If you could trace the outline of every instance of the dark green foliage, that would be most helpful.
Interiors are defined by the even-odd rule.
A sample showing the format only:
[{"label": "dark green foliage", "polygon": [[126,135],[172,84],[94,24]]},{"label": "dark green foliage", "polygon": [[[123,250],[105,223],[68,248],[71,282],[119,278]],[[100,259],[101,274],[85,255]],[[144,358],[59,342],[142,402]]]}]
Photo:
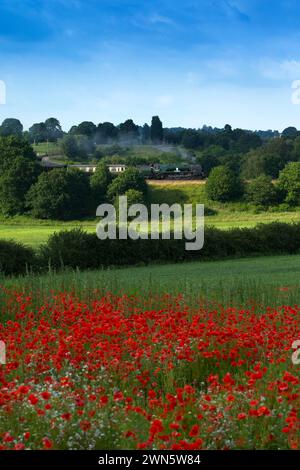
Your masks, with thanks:
[{"label": "dark green foliage", "polygon": [[15,215],[24,213],[26,206],[25,201],[26,195],[30,188],[36,181],[41,171],[41,169],[37,162],[21,157],[15,157],[11,162],[9,166],[0,176],[0,212],[5,215]]},{"label": "dark green foliage", "polygon": [[27,269],[39,269],[47,270],[49,266],[58,269],[66,268],[93,269],[98,269],[115,266],[126,266],[140,264],[193,261],[210,260],[261,255],[290,254],[300,253],[300,223],[290,224],[277,223],[261,224],[253,228],[237,228],[224,231],[214,228],[205,229],[205,240],[203,249],[198,251],[185,251],[185,240],[140,240],[99,240],[95,234],[86,233],[80,229],[59,232],[50,236],[47,243],[41,248],[35,257],[33,250],[14,242],[0,241],[0,264],[2,272],[8,275],[25,273]]},{"label": "dark green foliage", "polygon": [[291,161],[300,161],[300,137],[296,137],[293,142],[293,148],[291,156]]},{"label": "dark green foliage", "polygon": [[149,142],[151,138],[151,131],[150,126],[146,123],[145,123],[142,129],[142,142],[145,143],[149,143]]},{"label": "dark green foliage", "polygon": [[44,266],[50,266],[54,268],[72,267],[81,269],[96,268],[95,257],[97,253],[97,240],[95,234],[89,234],[79,229],[75,229],[67,231],[62,231],[55,233],[49,237],[47,244],[42,246],[40,249],[40,263]]},{"label": "dark green foliage", "polygon": [[294,254],[300,252],[300,224],[270,223],[272,224],[261,224],[254,228],[237,228],[224,231],[214,228],[205,229],[205,240],[203,249],[198,251],[185,251],[185,240],[130,240],[99,240],[95,234],[89,234],[77,229],[69,231],[60,232],[50,237],[47,244],[42,248],[43,264],[46,268],[50,260],[52,266],[56,268],[67,267],[85,269],[95,269],[104,267],[133,265],[143,263],[169,262],[173,263],[187,261],[212,260],[227,258],[278,254]]},{"label": "dark green foliage", "polygon": [[134,189],[128,189],[125,193],[126,198],[127,196],[127,202],[128,206],[135,204],[144,204],[145,202],[145,196],[142,191],[141,191]]},{"label": "dark green foliage", "polygon": [[108,122],[104,122],[99,124],[96,131],[96,142],[102,144],[100,143],[104,144],[112,142],[117,140],[118,136],[119,130],[113,123]]},{"label": "dark green foliage", "polygon": [[257,177],[263,174],[271,176],[273,178],[277,178],[279,173],[292,158],[293,144],[288,140],[276,138],[271,140],[263,146],[256,150],[249,153],[244,157],[244,161],[242,169],[242,175],[248,179]]},{"label": "dark green foliage", "polygon": [[47,131],[46,126],[44,122],[39,122],[41,123],[34,123],[29,129],[29,136],[30,142],[34,142],[36,144],[47,141]]},{"label": "dark green foliage", "polygon": [[292,162],[287,164],[285,168],[281,171],[279,176],[278,187],[282,190],[285,200],[285,202],[291,205],[295,205],[300,204],[300,162]]},{"label": "dark green foliage", "polygon": [[61,149],[63,154],[68,158],[72,160],[76,160],[79,155],[79,150],[76,137],[72,134],[67,134],[69,135],[65,135],[61,142]]},{"label": "dark green foliage", "polygon": [[282,137],[290,138],[294,138],[298,136],[299,134],[297,128],[291,126],[286,128],[285,128],[282,133]]},{"label": "dark green foliage", "polygon": [[58,119],[51,117],[45,120],[45,122],[35,123],[29,128],[29,133],[28,133],[30,141],[35,143],[46,142],[47,140],[51,142],[55,142],[64,135],[60,123]]},{"label": "dark green foliage", "polygon": [[61,138],[63,134],[61,126],[59,120],[55,118],[51,117],[51,118],[46,119],[45,123],[46,135],[47,139],[51,142],[55,142],[60,138]]},{"label": "dark green foliage", "polygon": [[91,193],[88,176],[77,169],[68,170],[64,169],[54,169],[49,172],[45,172],[40,175],[37,182],[31,188],[27,197],[27,204],[33,216],[37,218],[66,220],[73,219],[79,219],[90,214],[91,206]]},{"label": "dark green foliage", "polygon": [[198,156],[197,161],[201,166],[205,176],[208,176],[211,170],[215,167],[221,165],[221,158],[225,156],[227,152],[220,146],[214,145],[212,145],[203,150]]},{"label": "dark green foliage", "polygon": [[134,123],[132,119],[129,119],[119,125],[119,136],[121,139],[128,140],[133,140],[137,139],[139,133],[139,129],[138,126]]},{"label": "dark green foliage", "polygon": [[85,135],[79,135],[76,137],[77,143],[78,153],[77,158],[82,161],[87,159],[89,155],[93,154],[95,150],[95,145],[93,139],[88,137]]},{"label": "dark green foliage", "polygon": [[270,206],[279,202],[279,195],[277,190],[272,181],[271,177],[262,175],[257,178],[253,180],[247,185],[246,192],[246,196],[248,201],[253,203],[258,206]]},{"label": "dark green foliage", "polygon": [[113,180],[108,189],[107,195],[111,201],[114,201],[116,197],[120,196],[125,194],[127,190],[132,189],[136,189],[134,190],[140,191],[145,195],[147,191],[147,184],[143,176],[137,169],[133,168],[129,168]]},{"label": "dark green foliage", "polygon": [[21,244],[14,241],[4,240],[0,240],[0,273],[7,275],[15,275],[24,274],[33,268],[37,267],[37,259],[34,250]]},{"label": "dark green foliage", "polygon": [[153,116],[152,118],[150,130],[150,136],[153,143],[161,143],[163,139],[163,126],[159,116]]},{"label": "dark green foliage", "polygon": [[6,136],[14,136],[21,137],[22,135],[23,130],[23,126],[21,122],[17,119],[13,118],[8,118],[3,121],[1,126],[0,127],[0,135],[5,137]]},{"label": "dark green foliage", "polygon": [[18,137],[12,136],[7,137],[0,137],[0,174],[10,168],[13,159],[21,157],[35,161],[36,159],[36,155],[32,147],[25,139]]},{"label": "dark green foliage", "polygon": [[191,129],[189,129],[184,132],[182,139],[182,144],[185,148],[190,149],[197,149],[203,146],[204,145],[204,141],[203,137],[198,131]]},{"label": "dark green foliage", "polygon": [[107,165],[103,162],[100,162],[97,166],[96,171],[91,177],[90,182],[93,198],[95,202],[95,208],[101,203],[106,200],[106,196],[108,188],[112,181],[112,176],[108,169]]},{"label": "dark green foliage", "polygon": [[92,122],[88,121],[84,121],[77,126],[76,130],[76,134],[81,135],[83,135],[87,137],[91,137],[95,135],[97,129],[96,125]]},{"label": "dark green foliage", "polygon": [[234,172],[226,166],[218,166],[213,169],[210,174],[207,180],[206,187],[206,192],[209,198],[215,201],[224,202],[233,200],[242,194],[242,186],[241,182]]},{"label": "dark green foliage", "polygon": [[256,133],[240,129],[232,129],[230,125],[226,125],[223,129],[214,129],[204,126],[201,130],[191,129],[165,129],[165,138],[167,142],[179,144],[180,143],[190,149],[205,149],[211,146],[220,146],[223,150],[231,152],[231,155],[235,154],[238,155],[247,152],[251,149],[255,149],[261,146],[262,142],[258,134]]},{"label": "dark green foliage", "polygon": [[81,135],[67,134],[61,141],[61,149],[63,154],[71,160],[86,160],[88,156],[94,153],[95,149],[95,145],[91,139],[85,135]]},{"label": "dark green foliage", "polygon": [[0,212],[5,215],[14,215],[23,213],[25,209],[25,197],[30,187],[36,180],[41,170],[36,159],[36,156],[32,148],[26,140],[13,136],[8,137],[0,137]]}]

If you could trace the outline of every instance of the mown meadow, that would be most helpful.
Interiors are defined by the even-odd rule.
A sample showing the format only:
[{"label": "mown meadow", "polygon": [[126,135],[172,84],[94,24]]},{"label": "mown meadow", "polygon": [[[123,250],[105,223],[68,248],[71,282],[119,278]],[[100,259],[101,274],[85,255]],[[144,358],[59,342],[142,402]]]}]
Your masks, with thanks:
[{"label": "mown meadow", "polygon": [[[204,204],[206,208],[205,225],[227,230],[235,227],[246,228],[253,227],[259,223],[269,223],[277,221],[289,223],[300,221],[300,212],[296,206],[291,210],[265,210],[259,210],[250,204],[239,202],[218,203],[208,200],[205,191],[205,183],[201,181],[185,182],[186,181],[178,182],[151,181],[149,184],[149,203],[158,204],[166,203],[171,205],[175,203],[184,204]],[[90,233],[95,232],[98,220],[92,218],[88,220],[72,221],[64,221],[35,219],[29,216],[16,216],[8,218],[0,217],[0,239],[11,239],[32,246],[36,248],[47,240],[49,236],[58,231],[80,227]]]}]

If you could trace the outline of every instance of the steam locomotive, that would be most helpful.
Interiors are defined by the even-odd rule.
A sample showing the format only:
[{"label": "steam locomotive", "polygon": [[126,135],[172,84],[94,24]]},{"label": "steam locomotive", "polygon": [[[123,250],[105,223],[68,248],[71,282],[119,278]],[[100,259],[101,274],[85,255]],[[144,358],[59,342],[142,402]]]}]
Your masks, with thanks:
[{"label": "steam locomotive", "polygon": [[137,167],[146,179],[165,180],[171,180],[194,179],[201,179],[204,177],[201,165],[193,164],[154,164],[156,165],[142,166]]}]

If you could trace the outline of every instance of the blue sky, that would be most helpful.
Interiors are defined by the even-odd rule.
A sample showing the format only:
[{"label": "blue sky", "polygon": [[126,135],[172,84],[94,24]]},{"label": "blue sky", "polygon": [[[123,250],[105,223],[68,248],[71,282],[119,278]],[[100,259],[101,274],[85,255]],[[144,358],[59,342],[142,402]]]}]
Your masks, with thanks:
[{"label": "blue sky", "polygon": [[204,124],[221,127],[228,123],[234,126],[252,129],[282,129],[290,124],[300,128],[300,107],[291,103],[291,85],[294,80],[300,80],[300,18],[299,3],[295,0],[118,0],[0,0],[0,79],[6,83],[7,99],[5,106],[0,104],[0,121],[6,117],[18,117],[23,123],[25,128],[50,116],[58,117],[65,129],[84,120],[91,120],[97,123],[109,120],[116,124],[130,117],[139,124],[150,121],[152,115],[159,114],[165,126],[200,127]]}]

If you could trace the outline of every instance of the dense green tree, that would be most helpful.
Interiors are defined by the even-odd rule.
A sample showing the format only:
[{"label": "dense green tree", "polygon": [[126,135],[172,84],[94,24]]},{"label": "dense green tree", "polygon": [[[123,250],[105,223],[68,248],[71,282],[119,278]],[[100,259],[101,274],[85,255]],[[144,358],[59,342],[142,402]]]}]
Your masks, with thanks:
[{"label": "dense green tree", "polygon": [[114,201],[117,196],[120,196],[125,194],[127,190],[132,189],[136,189],[134,190],[141,191],[145,196],[147,191],[147,184],[144,178],[141,174],[140,171],[134,168],[129,168],[114,179],[110,185],[107,193],[110,200]]},{"label": "dense green tree", "polygon": [[150,126],[146,123],[145,123],[142,129],[142,139],[143,143],[149,143],[149,142],[151,138],[151,131]]},{"label": "dense green tree", "polygon": [[34,161],[36,160],[36,155],[32,147],[26,139],[21,138],[13,136],[7,137],[0,137],[0,174],[8,169],[9,169],[12,162],[16,157],[22,157]]},{"label": "dense green tree", "polygon": [[163,140],[163,126],[159,116],[153,116],[151,122],[150,134],[152,142],[158,144],[162,142]]},{"label": "dense green tree", "polygon": [[228,124],[225,125],[223,130],[226,135],[230,137],[231,137],[232,133],[232,126]]},{"label": "dense green tree", "polygon": [[241,182],[233,171],[232,171],[226,166],[219,166],[212,169],[208,178],[205,186],[206,192],[208,196],[211,200],[222,202],[233,200],[242,194],[243,188]]},{"label": "dense green tree", "polygon": [[145,194],[142,193],[144,192],[134,189],[129,189],[125,192],[125,196],[127,197],[127,202],[128,206],[130,206],[134,204],[144,204],[145,202]]},{"label": "dense green tree", "polygon": [[182,139],[182,144],[185,148],[190,149],[197,149],[203,146],[204,142],[203,137],[200,133],[201,132],[191,129],[189,129],[184,132]]},{"label": "dense green tree", "polygon": [[215,167],[220,165],[220,158],[226,154],[226,152],[223,148],[223,147],[217,145],[213,145],[200,152],[197,157],[197,160],[200,164],[205,175],[206,176],[208,176],[211,170]]},{"label": "dense green tree", "polygon": [[42,123],[36,123],[32,125],[29,129],[29,133],[30,141],[35,143],[35,144],[39,143],[44,142],[47,140],[47,131],[46,126],[44,122],[40,122]]},{"label": "dense green tree", "polygon": [[272,182],[271,176],[262,175],[257,178],[253,180],[247,185],[246,190],[246,196],[248,201],[253,203],[258,206],[270,206],[278,201],[278,192],[275,186]]},{"label": "dense green tree", "polygon": [[119,130],[120,138],[126,140],[137,139],[139,134],[139,127],[134,123],[132,119],[129,119],[119,125]]},{"label": "dense green tree", "polygon": [[53,118],[48,118],[45,122],[46,133],[47,139],[48,140],[52,142],[56,142],[57,140],[63,136],[63,132],[60,123],[58,119],[51,117]]},{"label": "dense green tree", "polygon": [[180,145],[182,142],[183,135],[185,131],[183,128],[174,128],[168,129],[170,128],[165,128],[163,131],[164,139],[166,142],[166,143],[174,145]]},{"label": "dense green tree", "polygon": [[24,199],[26,193],[39,174],[40,167],[36,160],[36,156],[31,146],[26,139],[14,136],[0,137],[0,209],[3,214],[11,215],[23,213],[24,209]]},{"label": "dense green tree", "polygon": [[15,215],[24,213],[25,209],[25,197],[30,188],[36,181],[41,171],[41,168],[36,161],[21,156],[17,156],[11,160],[9,166],[6,167],[5,171],[2,171],[0,175],[0,210],[3,215]]},{"label": "dense green tree", "polygon": [[6,136],[14,136],[21,137],[23,132],[23,126],[21,122],[17,119],[13,118],[8,118],[3,121],[1,126],[0,127],[0,135],[5,137]]},{"label": "dense green tree", "polygon": [[73,125],[70,129],[68,133],[68,134],[75,135],[79,132],[76,131],[78,130],[78,126],[77,125]]},{"label": "dense green tree", "polygon": [[33,217],[45,219],[57,219],[64,220],[81,218],[89,214],[91,209],[91,193],[89,181],[89,177],[84,173],[79,170],[75,169],[68,170],[64,169],[54,169],[48,172],[43,172],[39,177],[37,182],[30,189],[27,196],[27,204]]},{"label": "dense green tree", "polygon": [[288,161],[292,159],[293,145],[290,141],[283,139],[277,138],[271,140],[263,146],[251,151],[244,157],[244,161],[242,167],[242,173],[245,178],[255,178],[262,174],[268,175],[273,178],[277,178],[280,170],[284,168]]},{"label": "dense green tree", "polygon": [[96,171],[91,177],[90,182],[94,201],[97,206],[105,200],[106,200],[106,196],[108,188],[112,181],[112,176],[108,169],[106,163],[100,162],[97,166]]},{"label": "dense green tree", "polygon": [[87,136],[87,137],[91,138],[95,136],[97,128],[95,124],[92,122],[88,121],[84,121],[78,125],[76,130],[76,134],[81,135]]},{"label": "dense green tree", "polygon": [[60,144],[62,153],[68,158],[72,160],[76,160],[79,157],[80,153],[77,140],[75,136],[71,134],[67,134],[62,139]]},{"label": "dense green tree", "polygon": [[279,176],[278,185],[279,189],[283,192],[285,198],[285,202],[291,205],[296,205],[300,204],[300,162],[292,162],[287,164],[285,168],[281,171]]},{"label": "dense green tree", "polygon": [[235,129],[232,133],[232,141],[229,147],[233,152],[240,153],[246,153],[252,149],[256,149],[262,145],[262,141],[258,135],[252,132],[247,132],[243,130],[239,129]]},{"label": "dense green tree", "polygon": [[92,193],[90,185],[90,176],[87,174],[77,169],[73,168],[69,168],[67,171],[70,201],[70,214],[68,218],[73,219],[80,219],[89,215],[94,215],[93,210],[93,204]]},{"label": "dense green tree", "polygon": [[293,138],[297,137],[299,134],[299,133],[296,127],[291,126],[286,128],[285,128],[282,133],[282,137]]},{"label": "dense green tree", "polygon": [[63,154],[72,160],[87,160],[90,155],[94,154],[95,150],[95,144],[92,139],[89,138],[85,135],[80,135],[66,134],[63,138],[60,143],[61,149]]},{"label": "dense green tree", "polygon": [[119,129],[112,123],[108,122],[102,122],[104,123],[100,123],[97,127],[96,135],[96,139],[97,143],[101,144],[102,143],[104,144],[113,142],[117,140],[118,138]]},{"label": "dense green tree", "polygon": [[243,177],[247,179],[251,179],[256,178],[260,175],[266,175],[265,160],[262,154],[255,151],[250,151],[244,156],[242,166],[241,172]]},{"label": "dense green tree", "polygon": [[93,154],[95,150],[95,145],[94,140],[84,135],[78,135],[76,137],[78,149],[78,158],[81,160],[87,160],[89,156]]},{"label": "dense green tree", "polygon": [[300,161],[300,137],[296,137],[294,140],[293,145],[293,149],[291,155],[291,160],[294,161]]}]

